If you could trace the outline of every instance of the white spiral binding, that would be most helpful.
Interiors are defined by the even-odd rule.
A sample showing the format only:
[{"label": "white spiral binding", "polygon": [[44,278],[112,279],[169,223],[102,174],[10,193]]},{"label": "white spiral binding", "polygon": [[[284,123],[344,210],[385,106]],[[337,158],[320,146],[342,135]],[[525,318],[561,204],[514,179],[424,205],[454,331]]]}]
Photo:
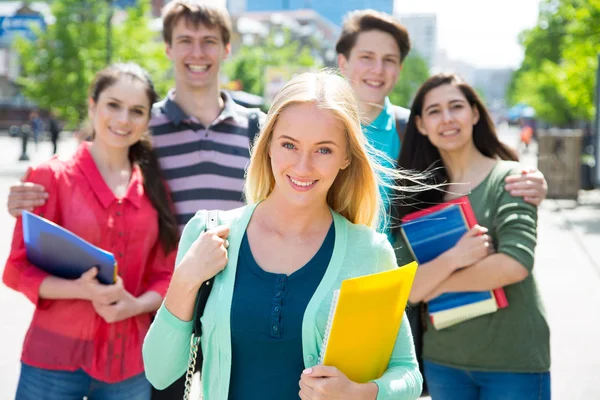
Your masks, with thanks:
[{"label": "white spiral binding", "polygon": [[340,290],[336,290],[334,291],[326,328],[323,341],[321,348],[319,357],[318,364],[323,364],[324,359],[327,345],[331,331],[331,330],[339,296]]}]

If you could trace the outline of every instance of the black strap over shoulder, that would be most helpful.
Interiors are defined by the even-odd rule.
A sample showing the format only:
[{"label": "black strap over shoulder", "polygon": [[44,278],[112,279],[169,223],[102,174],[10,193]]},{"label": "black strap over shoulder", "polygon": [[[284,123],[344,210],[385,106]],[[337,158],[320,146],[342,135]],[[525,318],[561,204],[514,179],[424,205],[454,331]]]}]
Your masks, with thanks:
[{"label": "black strap over shoulder", "polygon": [[404,139],[405,129],[409,119],[410,115],[410,110],[402,107],[396,106],[392,106],[393,108],[396,121],[396,130],[401,143]]},{"label": "black strap over shoulder", "polygon": [[250,141],[250,146],[252,146],[256,137],[260,130],[260,115],[261,111],[258,109],[250,109],[250,113],[248,115],[248,127],[247,134]]},{"label": "black strap over shoulder", "polygon": [[[199,337],[201,336],[201,325],[200,318],[203,314],[214,282],[214,277],[202,284],[198,292],[196,302],[193,326],[193,332],[194,336]],[[208,211],[206,215],[205,231],[214,228],[218,226],[218,211],[214,210],[212,211]]]}]

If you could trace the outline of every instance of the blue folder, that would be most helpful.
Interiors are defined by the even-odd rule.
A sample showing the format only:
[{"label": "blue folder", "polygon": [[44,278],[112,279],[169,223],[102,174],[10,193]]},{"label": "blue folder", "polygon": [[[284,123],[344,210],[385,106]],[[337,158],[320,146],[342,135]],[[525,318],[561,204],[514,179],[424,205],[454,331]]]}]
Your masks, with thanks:
[{"label": "blue folder", "polygon": [[22,215],[23,235],[28,259],[32,264],[54,276],[69,279],[77,279],[85,272],[95,265],[98,269],[97,279],[100,283],[111,284],[115,282],[117,270],[116,262],[113,254],[95,246],[64,228],[46,219],[25,210]]}]

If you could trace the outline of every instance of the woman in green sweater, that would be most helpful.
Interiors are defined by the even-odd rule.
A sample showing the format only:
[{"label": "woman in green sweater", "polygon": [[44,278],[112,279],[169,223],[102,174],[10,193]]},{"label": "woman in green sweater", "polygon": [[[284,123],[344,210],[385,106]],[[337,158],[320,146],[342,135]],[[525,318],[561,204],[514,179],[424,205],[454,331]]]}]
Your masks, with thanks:
[{"label": "woman in green sweater", "polygon": [[293,79],[276,96],[261,133],[254,145],[247,175],[245,194],[249,205],[243,208],[220,213],[218,228],[204,232],[206,211],[200,211],[185,227],[179,247],[175,272],[165,299],[144,342],[143,353],[147,378],[158,389],[168,386],[186,371],[193,321],[195,298],[202,283],[215,276],[213,287],[201,320],[202,327],[201,345],[204,358],[202,368],[202,388],[204,400],[247,399],[417,399],[421,391],[422,378],[418,370],[409,326],[405,316],[388,367],[380,378],[368,383],[353,383],[337,368],[317,365],[334,290],[339,289],[341,280],[396,268],[395,254],[386,237],[375,232],[380,202],[374,163],[367,154],[365,138],[361,131],[357,102],[348,83],[336,74],[322,72],[317,74],[303,74]]},{"label": "woman in green sweater", "polygon": [[[396,209],[398,218],[418,209],[467,195],[479,223],[453,247],[432,261],[419,266],[410,298],[411,303],[426,302],[444,293],[464,291],[485,291],[504,287],[510,306],[493,313],[478,317],[441,330],[436,330],[428,319],[423,339],[423,355],[425,376],[432,400],[550,399],[550,363],[549,330],[532,271],[536,244],[537,208],[518,197],[514,197],[504,189],[506,176],[523,171],[514,152],[499,141],[487,110],[474,90],[457,76],[450,74],[438,74],[426,81],[417,93],[413,104],[399,161],[400,167],[421,172],[429,169],[438,184],[444,184],[445,191],[433,190],[419,192]],[[395,247],[399,265],[413,259],[400,233]]]}]

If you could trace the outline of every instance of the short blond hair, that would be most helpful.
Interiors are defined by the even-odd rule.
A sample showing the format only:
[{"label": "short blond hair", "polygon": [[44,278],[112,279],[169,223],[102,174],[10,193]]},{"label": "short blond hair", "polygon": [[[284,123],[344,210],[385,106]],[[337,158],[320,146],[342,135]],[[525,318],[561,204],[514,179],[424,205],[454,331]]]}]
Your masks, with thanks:
[{"label": "short blond hair", "polygon": [[276,96],[269,111],[265,122],[251,152],[251,158],[246,179],[245,192],[246,200],[249,204],[258,202],[268,197],[274,189],[275,181],[268,153],[275,126],[281,113],[288,108],[298,104],[313,104],[322,110],[326,110],[344,125],[347,142],[348,167],[340,171],[327,195],[327,202],[330,208],[354,223],[376,228],[381,204],[376,173],[376,165],[367,152],[367,142],[361,128],[358,102],[350,85],[345,79],[330,71],[322,71],[315,73],[305,73],[297,76],[282,88]]}]

